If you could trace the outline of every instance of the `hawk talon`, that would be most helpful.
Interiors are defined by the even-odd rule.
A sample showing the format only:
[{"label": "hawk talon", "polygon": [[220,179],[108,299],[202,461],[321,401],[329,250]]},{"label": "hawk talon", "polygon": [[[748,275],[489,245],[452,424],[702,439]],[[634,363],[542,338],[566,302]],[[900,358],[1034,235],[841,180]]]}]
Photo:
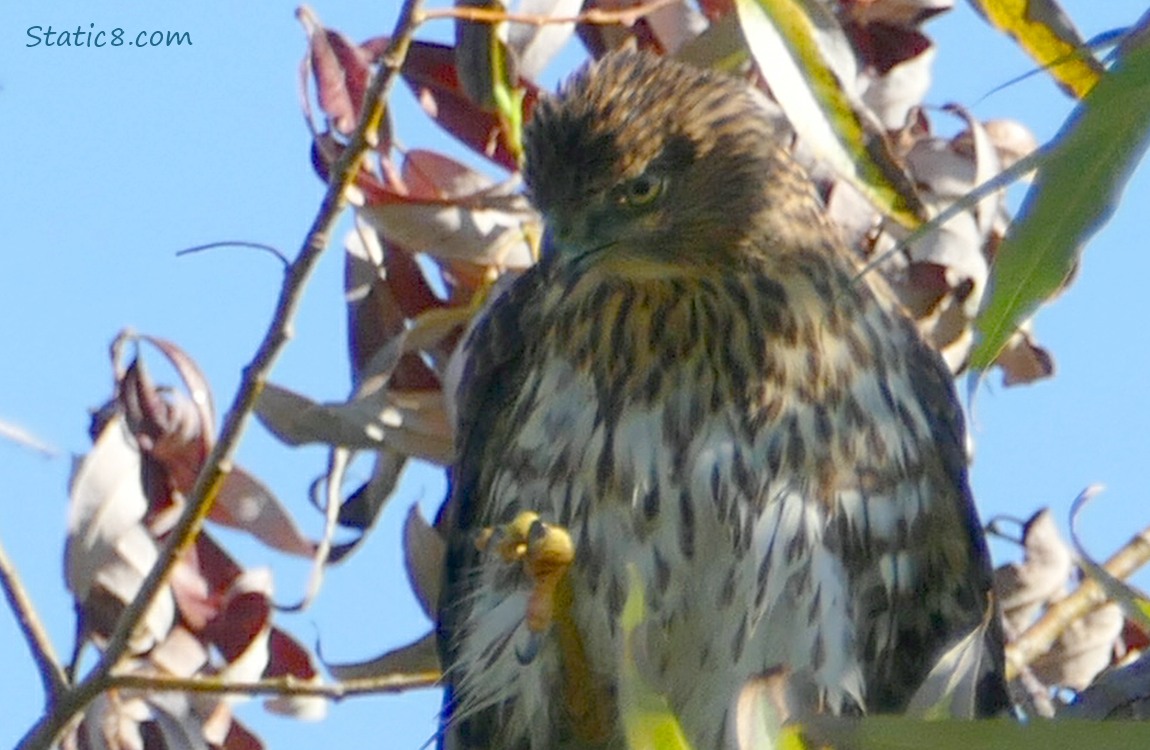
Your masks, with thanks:
[{"label": "hawk talon", "polygon": [[[482,529],[475,543],[480,552],[495,551],[505,563],[522,565],[523,571],[532,584],[524,619],[533,638],[549,628],[554,618],[556,590],[574,559],[574,544],[568,532],[561,527],[544,523],[533,511],[523,511],[507,524]],[[540,644],[529,644],[525,659],[520,658],[521,663],[529,663],[536,655]]]},{"label": "hawk talon", "polygon": [[537,656],[543,641],[542,635],[538,632],[530,631],[526,647],[521,650],[520,646],[516,645],[515,650],[515,656],[520,665],[525,666],[529,665]]}]

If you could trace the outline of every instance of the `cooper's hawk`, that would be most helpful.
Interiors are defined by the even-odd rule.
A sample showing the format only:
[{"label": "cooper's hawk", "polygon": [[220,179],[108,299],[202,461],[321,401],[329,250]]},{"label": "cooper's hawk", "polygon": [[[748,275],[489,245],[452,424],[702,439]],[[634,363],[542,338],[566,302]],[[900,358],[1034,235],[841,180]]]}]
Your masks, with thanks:
[{"label": "cooper's hawk", "polygon": [[[622,649],[619,615],[629,592],[628,569],[638,570],[647,607],[638,667],[653,690],[665,696],[695,749],[733,747],[732,704],[749,678],[781,669],[812,698],[809,710],[899,712],[945,648],[986,622],[991,569],[966,478],[963,422],[948,370],[874,278],[863,276],[826,218],[810,180],[787,153],[785,139],[743,82],[643,54],[615,53],[590,66],[537,108],[526,132],[526,185],[547,226],[542,259],[497,299],[473,331],[458,400],[457,457],[445,519],[452,533],[439,627],[447,684],[442,744],[451,748],[619,747],[623,744],[617,700]],[[541,587],[531,554],[552,528],[567,530],[575,546],[563,586]],[[1005,702],[997,621],[988,626],[979,712],[992,712]]]}]

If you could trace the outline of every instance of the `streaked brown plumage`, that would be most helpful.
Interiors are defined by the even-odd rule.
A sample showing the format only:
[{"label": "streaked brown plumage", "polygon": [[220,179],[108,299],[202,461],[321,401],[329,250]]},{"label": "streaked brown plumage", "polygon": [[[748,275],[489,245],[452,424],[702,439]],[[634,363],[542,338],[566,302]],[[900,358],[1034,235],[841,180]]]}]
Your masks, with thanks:
[{"label": "streaked brown plumage", "polygon": [[[618,53],[593,65],[536,110],[526,136],[525,181],[548,226],[543,259],[497,300],[473,331],[458,400],[457,456],[446,520],[452,532],[439,628],[448,684],[442,745],[451,748],[619,747],[622,742],[615,701],[621,651],[618,617],[627,596],[628,565],[640,572],[647,606],[641,669],[653,688],[666,696],[696,749],[733,747],[732,703],[746,680],[781,665],[800,693],[814,696],[810,710],[891,712],[901,710],[943,649],[984,622],[990,582],[989,562],[966,480],[962,419],[948,371],[871,275],[856,281],[857,267],[826,219],[811,184],[749,88],[734,79],[643,55]],[[525,510],[569,532],[576,545],[563,612],[552,628],[534,635],[524,622],[533,583],[522,567],[475,548],[480,530],[508,523]],[[1003,706],[1000,635],[995,621],[988,630],[981,713]]]}]

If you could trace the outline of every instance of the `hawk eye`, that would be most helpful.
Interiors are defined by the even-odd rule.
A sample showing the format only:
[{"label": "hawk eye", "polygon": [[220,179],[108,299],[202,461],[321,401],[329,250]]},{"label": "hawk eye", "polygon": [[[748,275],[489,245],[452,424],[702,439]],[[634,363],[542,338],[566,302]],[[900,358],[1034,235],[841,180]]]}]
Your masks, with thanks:
[{"label": "hawk eye", "polygon": [[621,184],[621,195],[623,202],[632,207],[641,207],[649,205],[661,195],[665,186],[665,180],[657,176],[645,174]]}]

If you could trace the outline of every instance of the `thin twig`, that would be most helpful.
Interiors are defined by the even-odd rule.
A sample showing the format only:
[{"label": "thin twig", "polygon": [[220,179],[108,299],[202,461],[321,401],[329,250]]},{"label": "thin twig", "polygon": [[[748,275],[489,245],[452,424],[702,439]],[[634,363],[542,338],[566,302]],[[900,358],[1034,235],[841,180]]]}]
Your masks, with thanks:
[{"label": "thin twig", "polygon": [[267,375],[286,342],[292,337],[292,324],[307,280],[329,242],[329,235],[347,202],[345,192],[355,179],[363,155],[376,143],[388,96],[404,60],[418,22],[417,16],[422,0],[405,0],[391,41],[365,95],[364,114],[348,144],[331,171],[330,183],[296,260],[288,268],[271,324],[250,364],[244,370],[242,382],[223,424],[218,440],[207,457],[182,512],[134,600],[123,610],[101,659],[91,674],[72,690],[64,694],[56,706],[23,739],[17,750],[46,750],[69,721],[112,682],[112,671],[127,652],[130,637],[159,593],[175,563],[194,540],[206,518],[231,467],[238,442],[266,380]]},{"label": "thin twig", "polygon": [[267,695],[290,697],[323,697],[339,700],[347,697],[401,692],[418,688],[438,687],[442,674],[435,670],[423,673],[390,675],[371,678],[350,679],[332,683],[314,683],[291,677],[276,678],[249,682],[235,682],[203,677],[181,678],[136,674],[114,675],[109,678],[109,688],[142,690],[150,692],[171,691],[214,694]]},{"label": "thin twig", "polygon": [[37,613],[35,608],[22,584],[19,576],[2,543],[0,543],[0,584],[21,629],[38,670],[45,690],[47,705],[54,705],[68,688],[68,682],[47,632]]},{"label": "thin twig", "polygon": [[485,23],[515,23],[534,26],[571,23],[594,25],[614,25],[631,26],[642,17],[664,7],[681,2],[681,0],[652,0],[647,3],[625,9],[609,10],[593,9],[574,16],[563,17],[533,14],[512,13],[495,9],[464,6],[430,10],[422,14],[421,20],[451,19]]},{"label": "thin twig", "polygon": [[[1029,664],[1035,659],[1049,650],[1069,625],[1107,602],[1106,593],[1094,579],[1087,579],[1069,596],[1049,606],[1043,616],[1006,648],[1006,668],[1008,680],[1012,680],[1018,673],[1021,666]],[[1150,527],[1138,533],[1102,565],[1106,571],[1117,578],[1126,579],[1150,560]]]},{"label": "thin twig", "polygon": [[277,248],[269,244],[247,241],[217,241],[183,249],[176,252],[177,257],[179,257],[214,249],[228,247],[235,247],[261,250],[271,254],[279,260],[286,270],[290,268],[290,260]]}]

